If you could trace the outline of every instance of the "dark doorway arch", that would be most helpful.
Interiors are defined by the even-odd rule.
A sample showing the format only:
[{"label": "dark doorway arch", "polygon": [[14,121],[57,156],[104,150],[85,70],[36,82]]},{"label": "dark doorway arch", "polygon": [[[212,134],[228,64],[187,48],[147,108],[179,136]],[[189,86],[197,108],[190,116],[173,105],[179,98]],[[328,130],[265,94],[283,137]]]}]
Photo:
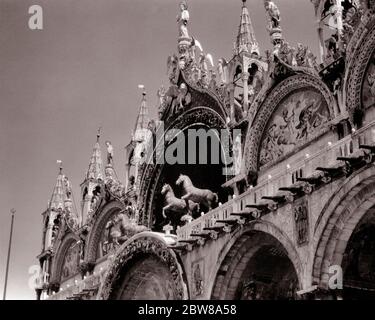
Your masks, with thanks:
[{"label": "dark doorway arch", "polygon": [[343,271],[343,298],[346,300],[375,299],[375,208],[371,208],[358,224],[354,230],[347,244],[343,257],[342,265]]},{"label": "dark doorway arch", "polygon": [[217,274],[212,294],[212,299],[227,299],[231,300],[235,299],[250,300],[293,300],[297,297],[296,293],[299,289],[299,283],[298,274],[295,267],[295,262],[281,242],[270,234],[260,231],[252,230],[241,235],[231,248],[223,261]]},{"label": "dark doorway arch", "polygon": [[167,265],[161,262],[156,256],[150,255],[146,255],[139,258],[130,266],[124,270],[124,274],[119,281],[119,287],[115,290],[115,294],[111,298],[118,300],[175,300],[177,298],[174,292],[174,285],[172,276]]},{"label": "dark doorway arch", "polygon": [[109,266],[106,276],[99,289],[98,295],[98,299],[104,300],[131,299],[141,299],[148,300],[152,299],[165,300],[178,300],[187,299],[188,295],[185,280],[184,272],[174,252],[168,248],[168,240],[160,234],[149,232],[141,232],[127,241],[119,248],[118,252]]}]

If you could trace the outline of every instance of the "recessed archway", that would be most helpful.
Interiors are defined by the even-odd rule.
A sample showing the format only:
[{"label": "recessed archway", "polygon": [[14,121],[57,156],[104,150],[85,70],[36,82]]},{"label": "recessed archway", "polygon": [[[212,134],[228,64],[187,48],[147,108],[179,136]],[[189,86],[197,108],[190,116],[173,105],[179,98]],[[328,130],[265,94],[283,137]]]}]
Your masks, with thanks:
[{"label": "recessed archway", "polygon": [[234,299],[253,300],[291,300],[296,298],[296,293],[300,288],[300,281],[299,277],[302,273],[302,268],[298,256],[293,247],[284,236],[280,234],[279,240],[272,234],[258,229],[273,229],[268,224],[263,222],[251,230],[246,230],[238,237],[225,256],[216,275],[211,298],[230,300]]},{"label": "recessed archway", "polygon": [[168,248],[168,242],[162,235],[151,232],[143,232],[134,236],[123,244],[119,249],[117,255],[111,263],[107,272],[106,277],[99,290],[98,298],[105,300],[175,300],[187,299],[188,295],[184,272],[174,252]]},{"label": "recessed archway", "polygon": [[174,285],[172,276],[167,265],[161,262],[156,256],[150,255],[146,255],[133,263],[133,265],[124,270],[125,274],[119,281],[119,287],[115,289],[115,293],[112,297],[117,300],[173,300],[177,298],[174,292]]},{"label": "recessed archway", "polygon": [[[330,266],[342,266],[344,289],[342,293],[345,299],[355,299],[361,297],[370,297],[375,288],[375,279],[368,276],[367,272],[374,272],[374,263],[373,246],[375,246],[375,220],[374,216],[375,206],[375,168],[372,166],[364,169],[356,175],[349,178],[342,185],[332,198],[320,216],[314,232],[317,241],[312,273],[313,277],[313,283],[324,289],[337,289],[329,287],[332,274],[330,272]],[[372,249],[372,255],[368,254]],[[364,290],[368,293],[363,294]]]},{"label": "recessed archway", "polygon": [[372,299],[375,299],[375,215],[375,208],[373,207],[368,211],[355,228],[349,240],[344,253],[342,262],[343,274],[343,298],[347,300]]}]

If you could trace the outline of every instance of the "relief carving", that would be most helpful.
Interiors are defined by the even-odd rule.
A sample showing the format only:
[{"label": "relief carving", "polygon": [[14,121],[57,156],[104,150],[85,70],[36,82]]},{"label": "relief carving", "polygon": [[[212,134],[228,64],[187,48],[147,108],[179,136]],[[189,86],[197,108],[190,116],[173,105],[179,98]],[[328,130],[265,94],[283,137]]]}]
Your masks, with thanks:
[{"label": "relief carving", "polygon": [[304,143],[314,136],[315,133],[329,121],[329,113],[327,105],[322,95],[316,91],[310,90],[293,93],[284,99],[273,116],[267,127],[266,132],[261,147],[259,163],[262,166],[275,161],[281,157],[291,152],[295,147]]}]

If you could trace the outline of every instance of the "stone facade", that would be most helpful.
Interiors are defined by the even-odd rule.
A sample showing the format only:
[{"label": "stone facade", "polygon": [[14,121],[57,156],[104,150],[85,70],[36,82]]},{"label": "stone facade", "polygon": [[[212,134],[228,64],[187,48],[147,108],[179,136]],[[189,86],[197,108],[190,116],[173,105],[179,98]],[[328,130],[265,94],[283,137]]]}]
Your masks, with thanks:
[{"label": "stone facade", "polygon": [[[348,1],[337,18],[342,27],[324,46],[324,22],[329,1],[314,0],[315,12],[320,23],[317,30],[321,45],[321,64],[302,43],[293,48],[285,39],[281,27],[280,11],[272,1],[264,0],[273,51],[261,56],[245,1],[243,3],[239,33],[231,60],[220,59],[215,70],[211,55],[204,52],[198,41],[189,35],[189,11],[185,1],[180,5],[178,51],[168,59],[169,89],[159,89],[159,120],[151,120],[146,117],[146,94],[144,94],[134,136],[127,148],[127,182],[123,186],[114,169],[110,150],[105,170],[102,164],[98,134],[87,176],[82,184],[81,211],[72,213],[72,207],[65,204],[70,198],[67,186],[62,183],[64,175],[60,172],[51,203],[44,215],[43,250],[38,257],[42,268],[43,285],[36,290],[44,299],[279,299],[345,299],[374,298],[375,284],[374,232],[375,220],[375,89],[375,60],[374,56],[375,18],[373,1]],[[239,143],[242,157],[238,171],[230,175],[222,175],[224,164],[214,165],[157,164],[139,160],[151,144],[151,159],[157,159],[175,136],[171,128],[185,132],[192,127],[241,132]],[[176,199],[184,199],[184,192],[175,183],[180,174],[188,175],[199,190],[206,189],[217,197],[216,205],[209,208],[201,206],[202,214],[191,214],[182,200],[179,215],[174,211],[165,214],[162,188],[166,183],[176,190]],[[146,127],[154,143],[146,145],[147,133],[140,139],[133,138]],[[342,272],[343,284],[332,282],[337,266]],[[232,155],[235,143],[230,139],[229,145]]]}]

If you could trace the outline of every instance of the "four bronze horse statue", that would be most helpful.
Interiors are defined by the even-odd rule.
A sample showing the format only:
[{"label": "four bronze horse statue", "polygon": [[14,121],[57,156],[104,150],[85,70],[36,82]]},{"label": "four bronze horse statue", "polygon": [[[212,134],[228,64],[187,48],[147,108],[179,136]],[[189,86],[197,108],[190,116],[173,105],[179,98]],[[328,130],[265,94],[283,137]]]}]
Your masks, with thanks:
[{"label": "four bronze horse statue", "polygon": [[207,189],[200,189],[195,187],[189,177],[181,174],[177,180],[176,185],[182,185],[183,190],[185,194],[182,196],[182,200],[189,200],[204,206],[210,210],[217,205],[218,201],[218,195],[215,193]]},{"label": "four bronze horse statue", "polygon": [[161,194],[164,195],[165,203],[162,213],[164,218],[167,218],[166,212],[171,212],[175,214],[195,216],[194,215],[199,214],[199,211],[202,204],[205,207],[209,210],[218,205],[218,195],[215,193],[207,189],[200,189],[195,187],[189,177],[185,175],[180,175],[176,182],[176,185],[182,185],[183,195],[181,199],[176,197],[172,188],[169,184],[166,184],[162,187]]},{"label": "four bronze horse statue", "polygon": [[165,218],[167,217],[165,213],[169,211],[183,215],[187,214],[192,215],[194,211],[195,212],[199,212],[199,204],[189,200],[185,200],[177,198],[174,193],[172,188],[169,184],[165,184],[162,188],[161,193],[165,197],[165,201],[166,205],[163,208],[163,217]]}]

